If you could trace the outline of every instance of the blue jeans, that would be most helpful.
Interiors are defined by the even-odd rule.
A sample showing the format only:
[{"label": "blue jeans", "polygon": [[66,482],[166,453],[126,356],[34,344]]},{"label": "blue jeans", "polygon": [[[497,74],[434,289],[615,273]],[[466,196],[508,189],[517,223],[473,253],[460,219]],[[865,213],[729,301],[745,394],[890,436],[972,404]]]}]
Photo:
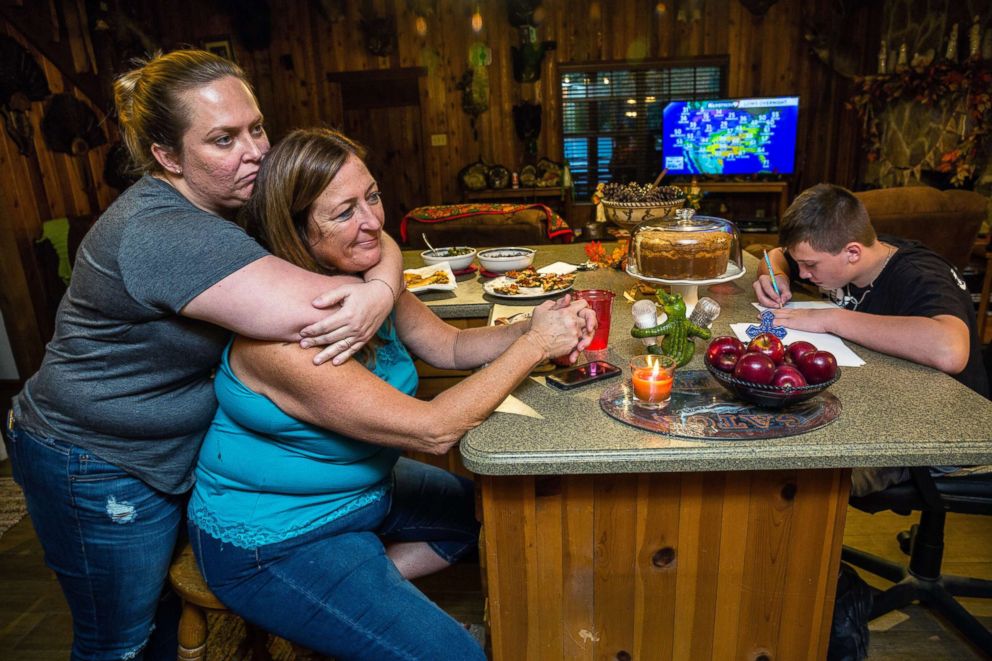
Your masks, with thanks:
[{"label": "blue jeans", "polygon": [[175,660],[177,652],[177,633],[181,602],[166,584],[167,572],[182,524],[186,498],[160,493],[124,471],[77,446],[56,439],[37,436],[16,425],[9,427],[4,417],[7,451],[11,458],[14,478],[24,491],[31,520],[45,552],[46,564],[56,573],[73,617],[72,659],[126,661],[132,659]]},{"label": "blue jeans", "polygon": [[444,558],[453,561],[475,549],[479,526],[474,518],[472,483],[445,471],[402,458],[394,470],[394,486],[389,495],[311,531],[283,541],[247,550],[218,540],[189,522],[191,543],[206,581],[215,595],[233,611],[267,631],[342,661],[349,659],[485,660],[482,649],[466,630],[402,577],[386,554],[382,539],[400,541],[426,541]]}]

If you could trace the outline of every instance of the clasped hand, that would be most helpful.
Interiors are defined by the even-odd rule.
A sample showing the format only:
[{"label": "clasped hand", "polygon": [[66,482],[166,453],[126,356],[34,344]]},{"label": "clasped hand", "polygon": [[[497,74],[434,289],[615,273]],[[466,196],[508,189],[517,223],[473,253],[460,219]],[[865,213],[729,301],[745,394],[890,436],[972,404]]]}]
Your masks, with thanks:
[{"label": "clasped hand", "polygon": [[547,301],[534,309],[528,333],[541,346],[545,358],[553,358],[568,355],[570,364],[578,359],[578,354],[588,346],[594,336],[597,326],[597,319],[595,313],[584,300],[578,299],[573,300],[569,294],[555,301]]},{"label": "clasped hand", "polygon": [[334,308],[329,316],[301,330],[301,343],[302,348],[314,346],[327,346],[313,358],[314,364],[318,365],[330,359],[334,365],[343,364],[372,338],[393,309],[394,303],[391,290],[383,282],[374,280],[367,283],[356,277],[354,283],[341,285],[317,298],[312,304],[318,308]]}]

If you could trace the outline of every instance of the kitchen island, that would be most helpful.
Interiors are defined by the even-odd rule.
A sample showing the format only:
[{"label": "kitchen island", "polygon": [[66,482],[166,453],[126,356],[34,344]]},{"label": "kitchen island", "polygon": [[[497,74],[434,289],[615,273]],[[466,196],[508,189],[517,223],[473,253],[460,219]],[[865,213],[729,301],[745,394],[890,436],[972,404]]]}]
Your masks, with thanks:
[{"label": "kitchen island", "polygon": [[[652,433],[619,422],[602,412],[597,399],[610,380],[563,393],[530,378],[513,393],[542,418],[496,413],[461,441],[461,456],[479,484],[485,582],[494,659],[823,659],[826,654],[852,466],[992,464],[992,404],[949,377],[934,370],[851,345],[867,365],[843,370],[842,378],[829,389],[842,403],[842,415],[829,425],[805,434],[763,440],[707,440]],[[699,295],[713,297],[722,307],[713,335],[729,334],[730,322],[756,320],[751,284],[758,262],[745,254],[746,275],[733,282],[700,288]],[[442,317],[482,318],[496,300],[486,296],[476,278],[449,294],[426,294],[425,299]],[[644,348],[630,336],[630,303],[618,295],[614,305],[610,347],[604,358],[620,366]],[[623,272],[604,270],[577,274],[576,288],[610,288],[620,294],[635,282]],[[585,259],[581,246],[539,246],[535,265]],[[698,342],[697,354],[685,370],[702,369],[703,342]]]}]

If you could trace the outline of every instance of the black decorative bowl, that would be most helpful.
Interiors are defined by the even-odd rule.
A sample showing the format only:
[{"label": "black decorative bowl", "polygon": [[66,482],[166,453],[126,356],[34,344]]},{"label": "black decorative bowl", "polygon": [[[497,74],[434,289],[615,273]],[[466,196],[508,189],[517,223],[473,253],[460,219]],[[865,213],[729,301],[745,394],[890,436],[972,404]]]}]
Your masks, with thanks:
[{"label": "black decorative bowl", "polygon": [[799,402],[807,400],[822,392],[837,381],[841,375],[839,366],[834,378],[826,382],[799,387],[780,387],[755,383],[741,380],[706,363],[707,369],[714,378],[732,394],[744,401],[761,407],[778,409]]}]

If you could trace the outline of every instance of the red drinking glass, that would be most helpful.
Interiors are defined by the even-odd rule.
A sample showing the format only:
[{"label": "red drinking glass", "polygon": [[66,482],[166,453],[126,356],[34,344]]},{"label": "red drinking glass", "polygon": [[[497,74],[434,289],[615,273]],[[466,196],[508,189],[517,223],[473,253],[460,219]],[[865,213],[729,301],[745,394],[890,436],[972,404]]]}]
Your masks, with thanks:
[{"label": "red drinking glass", "polygon": [[596,289],[580,290],[574,292],[575,298],[585,300],[590,308],[594,310],[598,324],[596,332],[590,345],[586,347],[586,351],[599,351],[607,348],[610,330],[612,305],[615,295],[612,291]]}]

